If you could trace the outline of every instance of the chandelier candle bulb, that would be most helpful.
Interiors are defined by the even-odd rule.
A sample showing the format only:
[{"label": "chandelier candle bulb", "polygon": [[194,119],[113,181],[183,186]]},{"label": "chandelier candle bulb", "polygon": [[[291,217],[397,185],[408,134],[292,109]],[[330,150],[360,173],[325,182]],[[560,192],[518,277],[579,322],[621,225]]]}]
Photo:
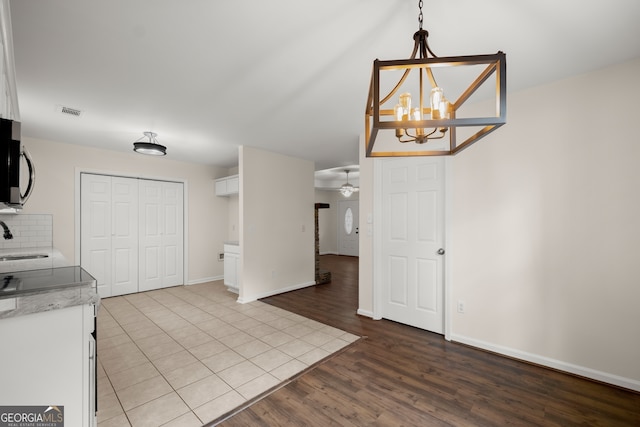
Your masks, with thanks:
[{"label": "chandelier candle bulb", "polygon": [[444,96],[443,91],[440,87],[436,87],[431,90],[430,96],[431,110],[431,115],[433,120],[437,120],[443,118],[441,113]]},{"label": "chandelier candle bulb", "polygon": [[410,93],[404,93],[399,96],[399,104],[402,108],[403,112],[403,118],[408,115],[411,109],[412,98]]}]

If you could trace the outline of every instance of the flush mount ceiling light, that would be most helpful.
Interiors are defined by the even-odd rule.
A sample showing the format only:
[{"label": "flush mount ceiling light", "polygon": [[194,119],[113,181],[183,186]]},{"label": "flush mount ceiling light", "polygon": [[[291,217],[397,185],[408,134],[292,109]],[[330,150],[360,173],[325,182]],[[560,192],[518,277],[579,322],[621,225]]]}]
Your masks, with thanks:
[{"label": "flush mount ceiling light", "polygon": [[157,138],[156,140],[157,134],[156,133],[147,131],[143,133],[148,140],[148,141],[139,141],[134,142],[134,146],[133,150],[138,153],[150,155],[162,156],[166,155],[166,147],[158,143]]},{"label": "flush mount ceiling light", "polygon": [[[422,0],[418,2],[419,10],[419,30],[413,35],[414,47],[410,58],[405,60],[374,60],[365,116],[366,157],[432,156],[456,154],[506,123],[506,55],[500,51],[496,54],[452,57],[437,57],[431,50],[427,42],[428,32],[422,29],[423,19]],[[418,95],[412,101],[418,106],[412,107],[411,89]],[[435,74],[445,83],[440,87],[436,82]],[[396,138],[389,132],[378,132],[394,129]],[[494,103],[487,102],[493,96]],[[383,98],[380,93],[389,93]],[[458,143],[459,136],[462,142]]]},{"label": "flush mount ceiling light", "polygon": [[356,187],[349,183],[348,180],[349,174],[349,170],[345,170],[347,177],[347,182],[341,186],[339,190],[341,194],[345,197],[349,197],[356,191]]}]

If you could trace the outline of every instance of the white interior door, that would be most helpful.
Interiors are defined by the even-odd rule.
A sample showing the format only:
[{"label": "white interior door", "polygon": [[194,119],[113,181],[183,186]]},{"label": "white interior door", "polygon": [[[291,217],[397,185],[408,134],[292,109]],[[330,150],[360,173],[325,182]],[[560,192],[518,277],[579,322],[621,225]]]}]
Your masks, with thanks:
[{"label": "white interior door", "polygon": [[148,180],[140,180],[140,277],[139,290],[142,291],[183,284],[183,184]]},{"label": "white interior door", "polygon": [[342,200],[338,202],[338,251],[340,255],[359,256],[359,209],[358,211],[359,202],[350,200]]},{"label": "white interior door", "polygon": [[184,187],[182,183],[168,182],[82,173],[81,178],[80,226],[81,266],[96,278],[100,297],[106,297],[178,285],[184,283]]},{"label": "white interior door", "polygon": [[111,268],[112,263],[111,240],[111,178],[106,176],[81,174],[81,266],[96,279],[98,290],[101,297],[112,297],[111,280],[112,273]]},{"label": "white interior door", "polygon": [[183,284],[183,264],[184,252],[183,248],[184,234],[184,229],[183,202],[184,196],[182,183],[168,182],[164,182],[162,187],[163,197],[163,222],[162,247],[163,269],[163,280],[162,287],[174,286]]},{"label": "white interior door", "polygon": [[162,191],[160,182],[141,180],[140,185],[140,256],[139,291],[144,291],[161,288],[162,280],[160,257],[162,245],[161,228],[162,220],[161,216],[162,212]]},{"label": "white interior door", "polygon": [[96,278],[99,294],[103,297],[112,296],[136,292],[138,288],[137,271],[138,262],[137,193],[137,180],[131,179],[90,174],[81,174],[81,266]]},{"label": "white interior door", "polygon": [[112,177],[112,252],[113,256],[112,295],[119,295],[138,292],[138,184],[136,179],[117,177]]},{"label": "white interior door", "polygon": [[438,253],[444,243],[444,159],[437,157],[386,159],[381,162],[382,184],[382,208],[380,250],[382,299],[381,304],[382,317],[438,333],[444,333],[444,293],[443,256]]}]

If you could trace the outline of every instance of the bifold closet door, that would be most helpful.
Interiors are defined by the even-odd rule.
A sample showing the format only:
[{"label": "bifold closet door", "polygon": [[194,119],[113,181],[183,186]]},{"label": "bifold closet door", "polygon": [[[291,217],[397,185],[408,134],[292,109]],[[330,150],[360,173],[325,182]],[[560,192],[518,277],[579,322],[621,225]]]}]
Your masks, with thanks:
[{"label": "bifold closet door", "polygon": [[96,278],[100,297],[106,297],[138,292],[138,183],[136,179],[89,174],[81,174],[81,266]]},{"label": "bifold closet door", "polygon": [[184,192],[182,183],[147,180],[141,179],[139,189],[140,230],[139,251],[140,266],[139,277],[139,291],[156,289],[183,284],[183,239],[184,235],[183,226],[184,219],[183,212],[183,202]]}]

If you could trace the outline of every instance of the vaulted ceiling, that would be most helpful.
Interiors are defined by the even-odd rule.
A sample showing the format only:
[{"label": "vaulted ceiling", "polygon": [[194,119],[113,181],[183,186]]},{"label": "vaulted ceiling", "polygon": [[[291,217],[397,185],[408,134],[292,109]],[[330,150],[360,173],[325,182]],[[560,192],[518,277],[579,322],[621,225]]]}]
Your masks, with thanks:
[{"label": "vaulted ceiling", "polygon": [[[145,130],[158,133],[158,141],[168,147],[168,158],[227,167],[237,165],[238,145],[247,145],[314,161],[317,169],[338,168],[358,163],[358,136],[364,132],[364,112],[373,59],[406,59],[411,54],[413,33],[418,29],[418,0],[244,0],[10,0],[20,115],[25,136],[129,152]],[[424,0],[424,28],[430,31],[430,47],[440,56],[494,53],[500,50],[507,54],[508,88],[511,92],[640,57],[640,3],[636,0]],[[59,112],[62,106],[82,111],[78,117]]]}]

